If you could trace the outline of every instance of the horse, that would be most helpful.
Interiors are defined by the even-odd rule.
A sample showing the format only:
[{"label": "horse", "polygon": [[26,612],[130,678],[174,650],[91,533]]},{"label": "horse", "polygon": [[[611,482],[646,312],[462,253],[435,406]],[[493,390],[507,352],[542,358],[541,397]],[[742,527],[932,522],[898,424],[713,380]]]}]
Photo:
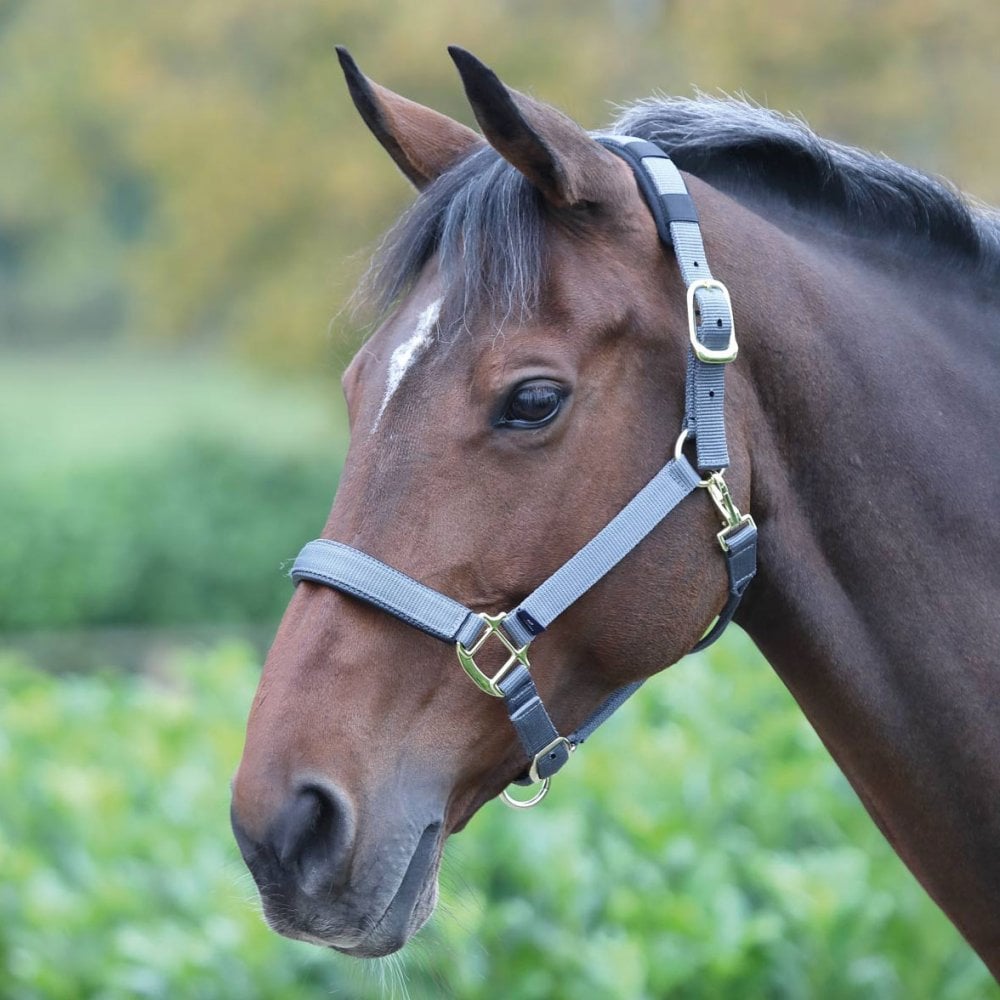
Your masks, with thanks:
[{"label": "horse", "polygon": [[[481,133],[374,83],[339,49],[349,90],[365,123],[420,194],[385,239],[362,287],[382,321],[343,374],[352,440],[322,540],[313,543],[263,669],[232,791],[232,827],[275,931],[362,957],[399,950],[433,912],[444,841],[512,782],[547,782],[584,735],[641,682],[687,654],[721,613],[747,632],[792,694],[886,839],[995,975],[1000,976],[1000,521],[991,514],[1000,491],[1000,216],[944,183],[888,159],[819,138],[802,122],[733,98],[651,99],[627,107],[604,134],[592,134],[554,108],[511,89],[468,51],[450,48]],[[585,587],[569,588],[566,574],[662,479],[665,468],[682,486]],[[710,419],[690,416],[692,390],[725,422],[724,460],[707,458]],[[681,180],[673,193],[650,192],[626,145]],[[718,547],[754,527],[753,567],[738,575]],[[536,753],[504,683],[515,675],[530,695]],[[681,224],[699,229],[705,260],[666,245]],[[556,578],[563,590],[554,615],[538,611]],[[725,333],[712,347],[698,341],[707,317]],[[435,633],[429,616],[459,612]],[[456,640],[460,664],[440,640]]]}]

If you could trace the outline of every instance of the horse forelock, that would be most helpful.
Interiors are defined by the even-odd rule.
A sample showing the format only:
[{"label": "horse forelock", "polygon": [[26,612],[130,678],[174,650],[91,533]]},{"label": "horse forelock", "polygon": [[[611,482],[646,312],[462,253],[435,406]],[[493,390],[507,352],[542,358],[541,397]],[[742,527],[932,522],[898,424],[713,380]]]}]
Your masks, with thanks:
[{"label": "horse forelock", "polygon": [[531,317],[539,305],[544,274],[544,200],[525,178],[489,147],[479,149],[429,185],[384,237],[359,288],[356,303],[374,310],[377,318],[385,317],[413,287],[427,264],[435,257],[443,295],[436,328],[442,337],[465,325],[470,316],[485,316],[495,329],[508,321],[521,322]]}]

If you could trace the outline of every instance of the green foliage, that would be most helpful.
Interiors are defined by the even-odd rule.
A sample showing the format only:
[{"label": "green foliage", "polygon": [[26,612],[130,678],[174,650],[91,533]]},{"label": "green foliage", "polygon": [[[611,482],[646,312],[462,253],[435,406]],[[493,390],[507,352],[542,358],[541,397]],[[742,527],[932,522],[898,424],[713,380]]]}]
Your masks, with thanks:
[{"label": "green foliage", "polygon": [[[303,385],[295,392],[242,379],[212,366],[118,359],[105,365],[34,364],[10,359],[0,380],[0,458],[5,470],[0,506],[0,631],[74,626],[277,621],[291,590],[282,568],[306,539],[317,535],[334,492],[343,453],[343,437],[333,433],[314,386]],[[53,400],[41,422],[31,401],[41,377],[51,389]]]},{"label": "green foliage", "polygon": [[317,986],[335,984],[338,974],[318,951],[282,947],[258,920],[226,834],[226,783],[238,750],[241,717],[253,671],[244,654],[222,650],[199,661],[183,661],[167,682],[114,675],[53,678],[4,660],[0,680],[5,695],[0,713],[0,780],[7,791],[0,809],[0,996],[10,999],[82,997],[315,997]]},{"label": "green foliage", "polygon": [[539,810],[520,815],[490,803],[448,847],[440,912],[399,960],[367,967],[312,946],[285,941],[265,929],[228,830],[228,780],[237,760],[257,668],[248,652],[232,646],[201,655],[176,655],[155,677],[114,674],[56,678],[0,657],[0,785],[9,791],[0,800],[0,995],[9,1000],[73,997],[298,998],[333,995],[349,997],[574,998],[740,997],[909,1000],[979,1000],[1000,995],[985,970],[883,842],[787,694],[741,635],[716,653],[688,659],[648,686],[574,760]]},{"label": "green foliage", "polygon": [[303,539],[315,534],[335,489],[335,471],[303,458],[280,459],[218,441],[191,437],[139,460],[94,468],[61,479],[24,482],[0,493],[0,520],[19,529],[0,533],[0,565],[19,568],[18,572],[0,575],[0,630],[100,624],[161,624],[273,620],[279,616],[289,596],[289,585],[281,570],[283,561],[294,556]]},{"label": "green foliage", "polygon": [[317,533],[322,511],[328,506],[336,484],[334,471],[301,458],[283,459],[262,455],[229,443],[191,438],[137,461],[92,469],[57,482],[39,481],[0,493],[0,519],[20,529],[0,534],[0,564],[21,569],[0,579],[0,629],[24,629],[95,624],[162,624],[275,620],[289,599],[289,584],[281,570],[307,537]]}]

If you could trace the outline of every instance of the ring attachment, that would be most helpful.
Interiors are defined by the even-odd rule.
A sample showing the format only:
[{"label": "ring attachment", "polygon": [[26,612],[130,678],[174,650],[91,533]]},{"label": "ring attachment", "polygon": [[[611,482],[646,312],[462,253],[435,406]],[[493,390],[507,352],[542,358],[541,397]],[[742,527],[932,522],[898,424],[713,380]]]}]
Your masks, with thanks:
[{"label": "ring attachment", "polygon": [[520,800],[513,797],[509,792],[509,788],[505,788],[500,794],[499,797],[504,804],[511,808],[518,809],[526,809],[534,807],[542,801],[548,793],[551,783],[551,778],[546,778],[541,781],[539,790],[530,798],[525,800]]},{"label": "ring attachment", "polygon": [[691,430],[687,427],[683,427],[675,443],[674,450],[674,459],[679,462],[683,456],[683,450],[687,440],[691,435]]}]

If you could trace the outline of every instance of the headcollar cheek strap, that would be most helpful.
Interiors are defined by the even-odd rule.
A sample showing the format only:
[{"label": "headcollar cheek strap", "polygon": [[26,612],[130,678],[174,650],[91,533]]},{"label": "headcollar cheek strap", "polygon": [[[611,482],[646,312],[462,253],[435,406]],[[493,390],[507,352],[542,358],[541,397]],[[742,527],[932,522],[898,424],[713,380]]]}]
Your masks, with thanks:
[{"label": "headcollar cheek strap", "polygon": [[685,389],[685,427],[695,438],[698,468],[703,473],[724,469],[729,463],[724,420],[725,392],[725,365],[737,358],[737,346],[731,302],[725,286],[714,279],[709,268],[697,214],[680,171],[665,152],[646,140],[623,136],[598,136],[597,141],[621,157],[632,167],[639,188],[648,205],[663,245],[672,248],[687,292],[688,332],[688,366]]}]

